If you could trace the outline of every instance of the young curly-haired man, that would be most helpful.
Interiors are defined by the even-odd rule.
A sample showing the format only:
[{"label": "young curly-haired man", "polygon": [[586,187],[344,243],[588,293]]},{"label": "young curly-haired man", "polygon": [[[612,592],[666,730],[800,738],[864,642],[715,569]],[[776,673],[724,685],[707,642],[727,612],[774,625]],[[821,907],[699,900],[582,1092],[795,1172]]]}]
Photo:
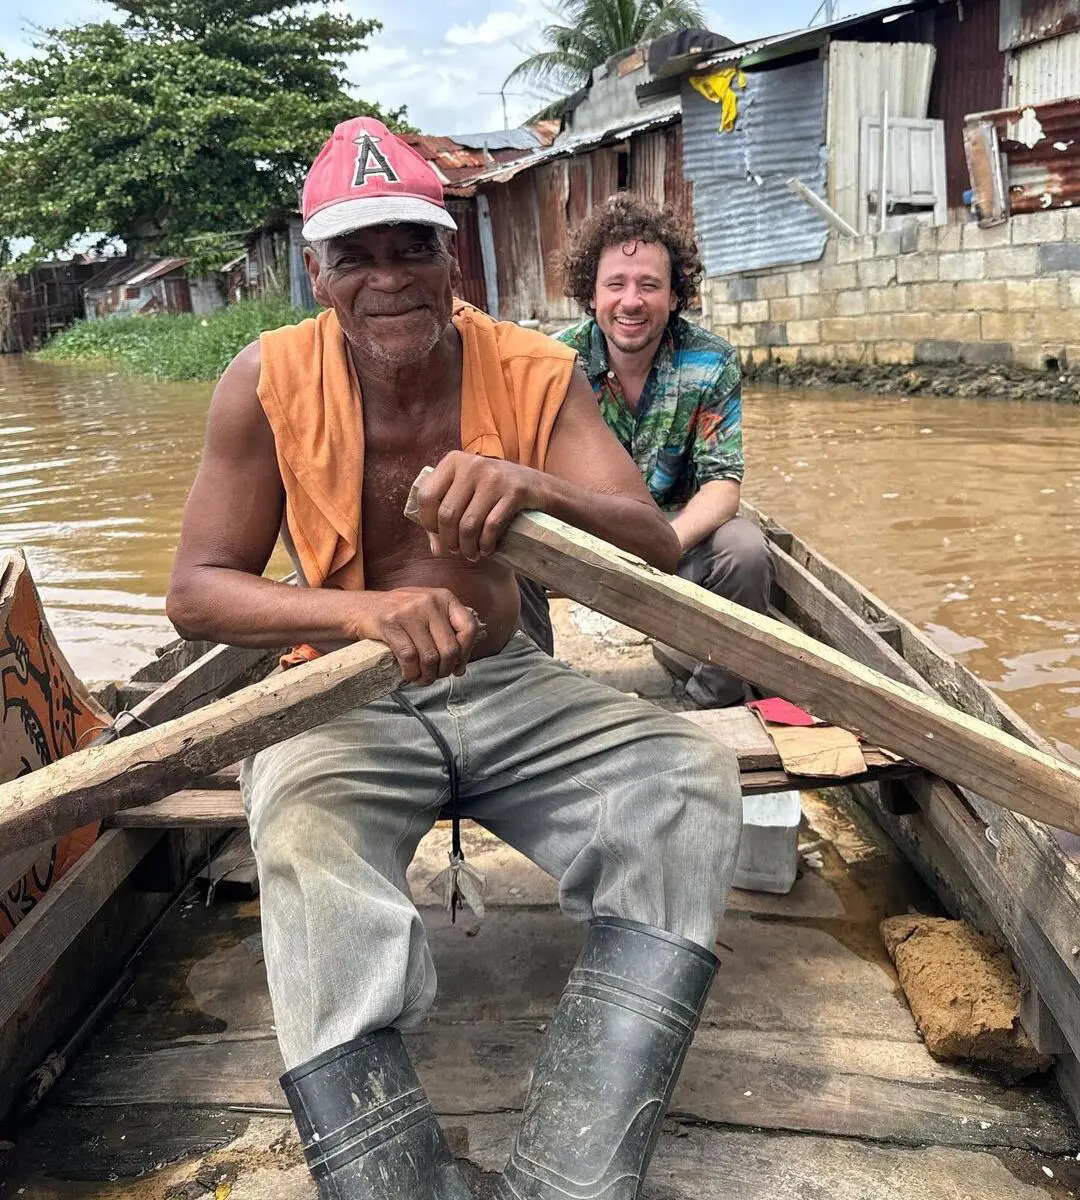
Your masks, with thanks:
[{"label": "young curly-haired man", "polygon": [[[576,233],[563,262],[567,293],[590,315],[587,320],[560,333],[559,339],[575,349],[590,381],[604,419],[637,464],[655,501],[667,513],[681,546],[678,574],[746,607],[765,612],[771,580],[771,562],[760,530],[737,514],[744,467],[741,428],[741,370],[737,352],[723,339],[689,322],[681,315],[693,299],[703,269],[692,234],[675,215],[628,193],[620,193],[596,208]],[[657,657],[678,673],[692,672],[687,681],[687,695],[702,707],[721,707],[744,700],[743,683],[719,667],[685,660],[663,647]],[[523,626],[542,645],[548,635],[544,606],[527,582],[523,590]]]}]

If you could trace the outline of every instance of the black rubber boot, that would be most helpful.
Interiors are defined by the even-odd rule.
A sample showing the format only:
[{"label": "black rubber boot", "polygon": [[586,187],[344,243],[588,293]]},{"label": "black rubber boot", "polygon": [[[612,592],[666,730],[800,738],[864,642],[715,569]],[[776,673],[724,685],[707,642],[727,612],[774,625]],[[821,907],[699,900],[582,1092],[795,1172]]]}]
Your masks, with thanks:
[{"label": "black rubber boot", "polygon": [[460,1173],[397,1031],[382,1030],[334,1048],[287,1073],[280,1080],[296,1121],[310,1171],[316,1180],[321,1200],[474,1200]]},{"label": "black rubber boot", "polygon": [[516,1142],[499,1187],[502,1200],[636,1200],[667,1108],[718,964],[716,956],[701,946],[658,929],[627,920],[600,917],[592,921],[589,936],[554,1015],[539,1056]]}]

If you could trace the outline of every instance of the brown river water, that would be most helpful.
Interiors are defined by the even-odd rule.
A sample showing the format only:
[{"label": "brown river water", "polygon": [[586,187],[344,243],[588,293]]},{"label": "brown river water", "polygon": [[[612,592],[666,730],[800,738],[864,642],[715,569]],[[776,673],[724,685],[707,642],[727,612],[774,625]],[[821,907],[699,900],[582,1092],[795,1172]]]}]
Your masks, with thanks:
[{"label": "brown river water", "polygon": [[[1063,749],[1080,747],[1080,409],[998,401],[879,397],[837,392],[753,392],[746,396],[747,498],[797,533],[934,637]],[[45,364],[4,355],[0,362],[0,549],[24,548],[56,632],[76,671],[87,680],[123,678],[171,635],[163,602],[184,499],[196,467],[211,388],[205,384],[159,384],[88,365]],[[271,569],[288,569],[282,556]]]}]

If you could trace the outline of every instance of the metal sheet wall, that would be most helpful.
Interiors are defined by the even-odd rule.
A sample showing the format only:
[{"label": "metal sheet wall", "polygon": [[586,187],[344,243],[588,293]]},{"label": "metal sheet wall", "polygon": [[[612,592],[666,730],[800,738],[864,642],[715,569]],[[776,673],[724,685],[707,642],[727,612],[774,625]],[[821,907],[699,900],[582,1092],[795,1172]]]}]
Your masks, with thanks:
[{"label": "metal sheet wall", "polygon": [[828,227],[819,215],[789,192],[786,181],[796,176],[820,196],[825,192],[824,63],[819,59],[780,69],[748,74],[746,88],[739,96],[739,115],[733,132],[718,133],[720,109],[683,84],[683,152],[685,177],[692,183],[694,225],[708,276],[816,260],[824,251]]},{"label": "metal sheet wall", "polygon": [[1080,0],[1002,0],[999,34],[999,47],[1003,50],[1012,49],[1080,29]]},{"label": "metal sheet wall", "polygon": [[968,114],[995,109],[1001,106],[1004,77],[1004,56],[998,47],[999,0],[983,0],[974,4],[939,6],[935,13],[934,43],[937,51],[937,62],[930,94],[928,117],[944,120],[947,187],[947,199],[950,206],[960,206],[970,182],[964,146],[964,119]]},{"label": "metal sheet wall", "polygon": [[[618,191],[619,151],[608,147],[542,163],[503,182],[482,184],[481,196],[489,206],[501,319],[572,319],[579,315],[573,302],[563,295],[560,258],[568,243],[570,234],[596,206]],[[681,129],[673,126],[632,136],[629,147],[630,185],[660,203],[668,203],[691,220],[691,185],[683,178]],[[477,236],[475,278],[479,295],[483,286],[482,254]]]},{"label": "metal sheet wall", "polygon": [[[1049,40],[1026,46],[1014,52],[1011,66],[1009,95],[1006,103],[1009,107],[1050,103],[1066,98],[1080,96],[1080,32],[1072,32]],[[986,109],[968,109],[970,113]]]},{"label": "metal sheet wall", "polygon": [[618,157],[616,152],[608,147],[595,151],[590,155],[592,162],[592,202],[594,206],[601,203],[618,190]]},{"label": "metal sheet wall", "polygon": [[667,142],[667,158],[665,166],[664,194],[666,203],[687,222],[692,225],[693,221],[693,211],[692,204],[693,190],[691,182],[686,178],[683,168],[683,132],[681,123],[663,131]]},{"label": "metal sheet wall", "polygon": [[447,208],[458,225],[456,240],[458,259],[462,279],[456,291],[461,298],[481,309],[487,309],[487,298],[475,200],[469,199],[459,199],[447,198]]},{"label": "metal sheet wall", "polygon": [[569,160],[568,169],[569,174],[567,212],[567,222],[570,229],[576,229],[588,215],[592,207],[592,183],[593,155],[587,155]]},{"label": "metal sheet wall", "polygon": [[532,217],[535,200],[533,172],[525,172],[506,183],[484,189],[489,201],[497,271],[501,319],[520,319],[532,317],[544,311],[545,294],[535,221]]},{"label": "metal sheet wall", "polygon": [[665,204],[665,181],[667,150],[666,130],[654,130],[635,137],[631,140],[630,161],[630,189],[659,205]]},{"label": "metal sheet wall", "polygon": [[521,174],[506,183],[489,186],[483,191],[489,203],[498,279],[500,319],[517,321],[529,319],[570,319],[576,315],[576,307],[562,293],[558,254],[566,246],[567,229],[566,216],[569,206],[569,162],[560,160]]},{"label": "metal sheet wall", "polygon": [[533,172],[538,200],[539,235],[546,299],[549,305],[562,299],[559,258],[567,243],[567,216],[569,187],[568,160],[561,159],[540,167]]},{"label": "metal sheet wall", "polygon": [[926,117],[935,56],[934,46],[928,44],[837,41],[829,49],[827,142],[829,150],[828,199],[835,211],[857,229],[860,225],[859,165],[861,118],[880,116],[883,92],[888,92],[891,117],[922,119]]},{"label": "metal sheet wall", "polygon": [[996,128],[1005,159],[1010,209],[1012,213],[1038,212],[1050,208],[1073,208],[1080,204],[1080,106],[1074,98],[1041,105],[1017,107],[983,115],[983,119],[992,122]]}]

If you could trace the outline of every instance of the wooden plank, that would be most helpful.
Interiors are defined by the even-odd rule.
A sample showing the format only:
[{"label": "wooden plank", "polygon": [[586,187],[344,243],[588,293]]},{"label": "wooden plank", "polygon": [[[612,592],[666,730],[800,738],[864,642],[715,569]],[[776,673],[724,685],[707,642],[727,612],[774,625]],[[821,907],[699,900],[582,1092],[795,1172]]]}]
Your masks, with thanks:
[{"label": "wooden plank", "polygon": [[875,785],[844,786],[843,792],[851,797],[876,821],[939,900],[949,915],[966,920],[979,932],[1000,940],[1001,932],[998,923],[978,890],[977,881],[970,879],[966,870],[915,801],[910,780],[902,784],[914,803],[915,811],[908,815],[898,816],[890,811]]},{"label": "wooden plank", "polygon": [[679,714],[711,735],[737,753],[741,770],[746,771],[769,769],[774,770],[782,769],[780,757],[771,739],[760,721],[750,710],[740,706],[726,709],[696,710]]},{"label": "wooden plank", "polygon": [[1030,980],[1026,979],[1021,980],[1020,1023],[1035,1047],[1040,1053],[1054,1055],[1071,1052],[1067,1042],[1051,1012]]},{"label": "wooden plank", "polygon": [[149,725],[159,725],[164,721],[174,719],[201,706],[254,676],[267,673],[274,664],[279,652],[225,645],[217,645],[188,666],[179,671],[132,709],[132,715]]},{"label": "wooden plank", "polygon": [[[683,580],[666,575],[544,514],[521,514],[503,537],[500,557],[524,573],[554,581],[579,600],[618,619],[658,635],[698,658],[721,662],[736,673],[788,697],[935,772],[977,788],[1001,802],[1080,830],[1080,770],[1058,761],[832,651],[799,632],[715,596]],[[132,735],[119,746],[93,747],[0,788],[0,827],[8,844],[17,849],[136,803],[157,799],[224,764],[318,723],[342,708],[386,694],[401,680],[392,656],[386,649],[360,643],[302,666],[160,729]]]},{"label": "wooden plank", "polygon": [[777,546],[770,545],[777,584],[783,593],[782,611],[794,620],[799,629],[897,681],[907,684],[926,694],[931,694],[933,689],[904,658],[875,631],[868,622],[849,608],[837,602],[836,596],[805,567]]},{"label": "wooden plank", "polygon": [[44,855],[48,854],[55,842],[54,837],[38,843],[38,844],[0,855],[0,889],[5,890],[20,880],[27,870]]},{"label": "wooden plank", "polygon": [[907,685],[896,682],[799,632],[658,570],[545,514],[519,514],[500,540],[499,557],[520,572],[559,586],[576,600],[705,661],[717,662],[738,676],[793,700],[824,718],[1011,809],[1080,833],[1080,768],[1054,758]]},{"label": "wooden plank", "polygon": [[1080,1062],[1074,1054],[1063,1054],[1058,1057],[1055,1072],[1056,1081],[1066,1101],[1074,1115],[1080,1111]]},{"label": "wooden plank", "polygon": [[[113,813],[106,821],[107,828],[115,828],[242,827],[248,823],[239,792],[223,789],[184,789],[151,804],[133,806]],[[789,775],[779,767],[742,770],[741,775],[742,790],[745,795],[767,794],[773,791],[834,785],[842,781],[836,779]],[[866,774],[845,778],[844,783],[866,782],[879,779],[908,778],[916,770],[909,764],[892,762],[868,749],[863,752],[871,769]]]},{"label": "wooden plank", "polygon": [[207,904],[212,904],[219,891],[233,899],[250,899],[259,894],[259,883],[257,866],[250,838],[245,828],[230,835],[208,863],[198,872],[196,879],[199,886],[205,889]]},{"label": "wooden plank", "polygon": [[391,652],[380,643],[360,642],[255,684],[235,694],[152,729],[134,733],[109,744],[92,746],[0,787],[0,837],[14,850],[105,817],[124,807],[161,798],[189,783],[260,749],[317,725],[336,713],[386,695],[401,684],[401,673]]},{"label": "wooden plank", "polygon": [[14,1014],[60,956],[82,931],[90,920],[156,842],[157,837],[152,831],[114,831],[104,834],[76,863],[0,945],[0,1027]]},{"label": "wooden plank", "polygon": [[[1077,1192],[1075,1166],[1058,1160],[1043,1163],[1025,1158],[1023,1170],[1008,1156],[974,1148],[934,1146],[906,1147],[821,1136],[810,1137],[767,1130],[722,1129],[668,1122],[659,1139],[643,1195],[654,1200],[885,1200],[1051,1200],[1048,1191],[1055,1185],[1027,1182],[1041,1175],[1040,1167],[1046,1164],[1063,1190]],[[519,1122],[515,1114],[468,1117],[469,1159],[486,1172],[501,1172],[513,1144]],[[480,1196],[488,1195],[481,1184],[473,1184]]]},{"label": "wooden plank", "polygon": [[131,953],[170,899],[169,894],[137,888],[131,875],[113,893],[48,972],[46,986],[38,986],[28,996],[16,1014],[0,1028],[0,1117],[5,1117],[29,1076],[76,1026],[80,1016],[89,1010],[119,977]]},{"label": "wooden plank", "polygon": [[[935,1144],[1034,1149],[1055,1155],[1071,1150],[1076,1130],[1061,1106],[1030,1092],[1005,1090],[981,1079],[879,1078],[858,1069],[874,1060],[874,1046],[845,1047],[846,1038],[816,1047],[813,1036],[803,1036],[805,1062],[792,1053],[790,1038],[775,1045],[759,1032],[702,1029],[689,1055],[672,1103],[672,1115],[708,1123],[829,1134],[911,1145]],[[187,1042],[153,1050],[127,1046],[124,1054],[90,1055],[77,1064],[61,1098],[69,1105],[114,1106],[157,1104],[243,1106],[276,1113],[286,1110],[278,1081],[283,1066],[275,1038],[226,1038]],[[534,1021],[432,1025],[405,1037],[421,1079],[437,1112],[445,1116],[520,1110],[542,1037],[538,1024]]]},{"label": "wooden plank", "polygon": [[247,826],[247,819],[239,792],[221,789],[187,789],[147,805],[138,805],[118,811],[108,818],[106,823],[109,828],[163,828],[187,826],[193,827],[206,826],[223,828]]}]

